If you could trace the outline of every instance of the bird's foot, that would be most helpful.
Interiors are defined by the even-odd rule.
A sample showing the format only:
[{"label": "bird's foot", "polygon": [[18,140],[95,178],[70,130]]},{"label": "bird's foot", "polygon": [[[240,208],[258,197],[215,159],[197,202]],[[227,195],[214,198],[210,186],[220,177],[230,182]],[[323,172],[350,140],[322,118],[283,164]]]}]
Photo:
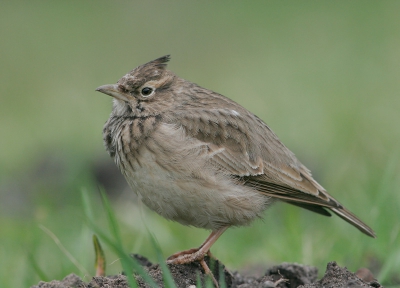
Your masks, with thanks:
[{"label": "bird's foot", "polygon": [[167,258],[167,264],[185,264],[197,261],[199,261],[204,258],[205,255],[207,255],[211,258],[214,258],[210,251],[205,252],[201,249],[202,247],[198,248],[194,248],[187,250],[178,252],[174,254]]},{"label": "bird's foot", "polygon": [[179,252],[172,255],[166,260],[167,264],[184,264],[191,263],[197,261],[200,263],[206,274],[210,276],[213,281],[215,286],[218,288],[219,286],[213,274],[204,260],[206,254],[211,258],[212,256],[209,250],[213,244],[222,234],[229,226],[224,226],[217,230],[213,231],[203,244],[199,248],[195,248]]},{"label": "bird's foot", "polygon": [[167,264],[186,264],[198,261],[204,270],[207,275],[209,275],[212,280],[214,284],[217,288],[219,287],[218,283],[214,276],[212,272],[209,268],[207,264],[204,259],[205,255],[212,257],[210,251],[204,251],[201,246],[200,248],[195,248],[179,252],[176,253],[167,258]]}]

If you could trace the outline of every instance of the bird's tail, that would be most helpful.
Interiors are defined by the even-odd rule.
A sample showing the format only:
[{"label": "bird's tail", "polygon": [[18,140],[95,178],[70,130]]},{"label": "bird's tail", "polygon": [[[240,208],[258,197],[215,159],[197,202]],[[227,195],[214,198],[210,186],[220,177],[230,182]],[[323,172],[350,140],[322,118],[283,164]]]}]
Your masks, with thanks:
[{"label": "bird's tail", "polygon": [[354,226],[362,232],[367,235],[371,237],[376,238],[376,235],[374,231],[357,217],[352,213],[350,211],[343,207],[344,208],[328,208],[332,211],[337,215],[346,221]]}]

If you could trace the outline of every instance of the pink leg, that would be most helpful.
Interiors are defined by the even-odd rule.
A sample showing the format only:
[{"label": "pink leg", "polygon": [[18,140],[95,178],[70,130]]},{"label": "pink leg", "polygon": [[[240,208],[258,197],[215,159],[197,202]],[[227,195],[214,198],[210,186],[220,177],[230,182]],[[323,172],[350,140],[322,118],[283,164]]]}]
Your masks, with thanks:
[{"label": "pink leg", "polygon": [[167,263],[170,264],[181,264],[190,263],[196,261],[202,260],[204,257],[209,251],[211,247],[217,240],[225,231],[228,227],[229,226],[226,226],[219,229],[220,230],[213,231],[205,241],[199,248],[195,248],[179,252],[174,254],[169,257],[168,256]]}]

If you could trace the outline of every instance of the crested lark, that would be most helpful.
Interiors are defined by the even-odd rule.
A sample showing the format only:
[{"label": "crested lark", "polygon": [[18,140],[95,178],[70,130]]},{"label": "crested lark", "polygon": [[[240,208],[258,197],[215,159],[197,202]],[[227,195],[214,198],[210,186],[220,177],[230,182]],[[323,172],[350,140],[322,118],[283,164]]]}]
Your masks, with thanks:
[{"label": "crested lark", "polygon": [[279,139],[262,120],[235,102],[221,95],[178,77],[165,68],[170,56],[164,56],[136,68],[120,79],[117,84],[101,86],[96,90],[114,97],[113,111],[104,127],[103,133],[106,149],[125,177],[132,189],[148,207],[167,219],[183,224],[212,230],[211,234],[199,248],[180,252],[170,256],[166,262],[177,264],[199,261],[207,272],[210,272],[203,259],[212,245],[228,227],[245,225],[262,216],[262,212],[277,199],[312,211],[323,215],[330,216],[328,209],[369,236],[375,237],[375,232],[328,194],[324,188],[313,179],[311,173]]}]

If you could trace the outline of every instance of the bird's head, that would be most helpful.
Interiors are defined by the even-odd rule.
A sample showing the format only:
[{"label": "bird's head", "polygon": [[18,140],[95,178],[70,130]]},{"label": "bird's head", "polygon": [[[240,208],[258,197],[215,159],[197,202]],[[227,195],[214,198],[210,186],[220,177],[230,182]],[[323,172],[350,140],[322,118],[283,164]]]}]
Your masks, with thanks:
[{"label": "bird's head", "polygon": [[114,97],[114,106],[113,113],[120,115],[130,115],[144,116],[156,114],[170,107],[174,104],[173,93],[171,93],[171,87],[177,77],[174,73],[166,69],[167,63],[170,59],[169,54],[142,65],[134,69],[121,78],[116,84],[111,84],[100,86],[95,90]]}]

